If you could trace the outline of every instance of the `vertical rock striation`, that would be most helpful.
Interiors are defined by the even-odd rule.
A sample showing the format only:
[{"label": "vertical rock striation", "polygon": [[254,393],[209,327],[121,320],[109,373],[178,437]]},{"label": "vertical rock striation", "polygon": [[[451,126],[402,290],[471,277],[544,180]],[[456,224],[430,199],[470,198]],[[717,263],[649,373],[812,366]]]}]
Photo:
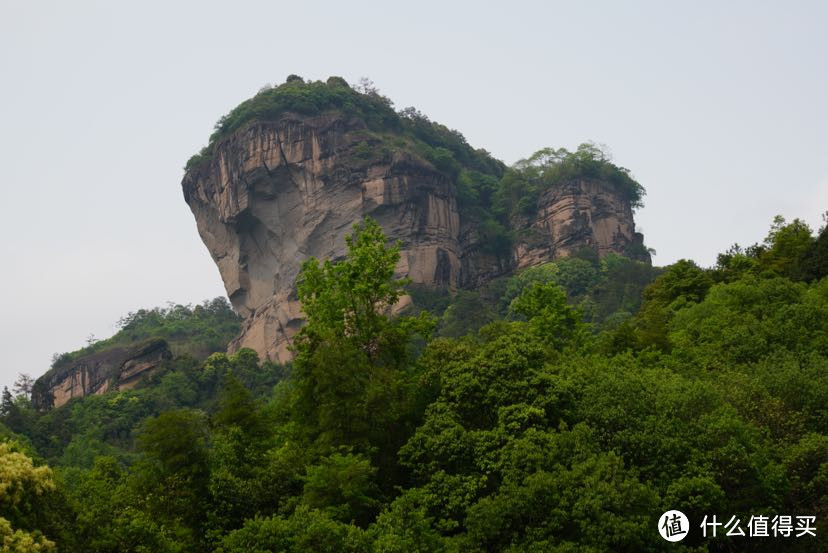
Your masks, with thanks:
[{"label": "vertical rock striation", "polygon": [[526,238],[516,244],[513,269],[518,270],[545,262],[558,257],[566,257],[585,247],[595,250],[601,258],[610,253],[617,253],[649,262],[650,258],[643,244],[643,235],[635,231],[632,207],[628,199],[600,180],[582,178],[573,180],[544,192],[539,199],[537,213],[518,222],[517,227]]},{"label": "vertical rock striation", "polygon": [[[198,231],[218,267],[231,303],[244,319],[243,330],[229,348],[251,347],[263,357],[282,362],[290,359],[289,341],[302,325],[302,315],[293,284],[306,258],[335,259],[345,256],[345,238],[354,224],[368,215],[378,221],[390,240],[402,244],[398,273],[417,283],[451,289],[473,288],[503,274],[569,254],[582,247],[590,247],[603,256],[611,252],[629,255],[633,251],[644,252],[641,235],[635,233],[631,202],[607,183],[598,180],[576,179],[542,193],[535,215],[518,218],[511,223],[517,238],[510,254],[497,256],[489,252],[474,214],[461,215],[453,179],[405,144],[405,137],[382,136],[370,130],[361,117],[331,111],[311,116],[287,112],[269,120],[253,119],[212,144],[211,155],[187,169],[182,184],[184,197],[196,219]],[[395,140],[399,147],[387,149],[388,140]]]},{"label": "vertical rock striation", "polygon": [[315,117],[286,116],[275,122],[250,123],[220,143],[211,159],[186,173],[183,182],[184,196],[195,217],[199,233],[216,263],[233,306],[245,320],[240,337],[231,344],[231,350],[250,346],[262,356],[281,361],[289,360],[288,342],[301,325],[301,308],[295,296],[294,282],[304,260],[311,256],[335,260],[345,255],[345,238],[354,224],[368,214],[379,222],[390,240],[400,240],[402,248],[398,272],[416,282],[456,288],[460,278],[459,215],[451,181],[425,161],[403,151],[377,153],[378,141],[370,136],[361,120],[328,115]]}]

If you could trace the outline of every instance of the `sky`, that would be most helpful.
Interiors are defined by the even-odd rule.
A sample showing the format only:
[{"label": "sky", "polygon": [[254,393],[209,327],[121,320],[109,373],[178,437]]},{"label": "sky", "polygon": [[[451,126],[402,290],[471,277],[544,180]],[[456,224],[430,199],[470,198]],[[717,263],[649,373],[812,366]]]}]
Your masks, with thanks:
[{"label": "sky", "polygon": [[802,218],[817,230],[828,202],[828,3],[820,1],[568,2],[360,2],[211,2],[63,2],[0,0],[0,385],[10,385],[20,371],[38,376],[48,369],[53,353],[81,348],[90,334],[102,339],[117,331],[115,322],[129,311],[171,303],[196,303],[225,293],[219,273],[200,240],[180,187],[184,162],[205,144],[217,119],[264,85],[283,82],[290,73],[317,80],[336,74],[353,83],[366,76],[399,108],[414,106],[509,164],[545,146],[571,148],[590,140],[604,144],[648,191],[635,220],[660,266],[688,257],[707,267],[735,241],[745,246],[764,239],[774,215]]}]

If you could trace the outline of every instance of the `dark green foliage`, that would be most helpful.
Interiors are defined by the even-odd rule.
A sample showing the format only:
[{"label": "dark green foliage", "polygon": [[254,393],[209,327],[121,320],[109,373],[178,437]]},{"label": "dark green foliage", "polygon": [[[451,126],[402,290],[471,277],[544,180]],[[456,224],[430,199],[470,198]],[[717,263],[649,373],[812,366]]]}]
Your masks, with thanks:
[{"label": "dark green foliage", "polygon": [[644,302],[640,310],[633,319],[624,320],[609,330],[609,336],[604,336],[604,344],[613,352],[621,352],[627,349],[639,349],[654,348],[668,352],[671,346],[668,336],[669,324],[678,311],[702,301],[713,284],[713,278],[693,262],[686,260],[680,260],[668,267],[648,286],[644,289],[643,298]]},{"label": "dark green foliage", "polygon": [[456,338],[477,332],[480,328],[493,321],[497,318],[497,312],[485,300],[479,292],[460,290],[454,297],[450,305],[444,312],[438,326],[438,335]]},{"label": "dark green foliage", "polygon": [[499,312],[504,315],[508,313],[508,310],[512,302],[527,288],[535,284],[558,283],[557,279],[559,271],[559,267],[558,263],[547,263],[528,268],[509,278],[504,281],[503,289],[499,295]]},{"label": "dark green foliage", "polygon": [[134,493],[143,498],[144,511],[163,526],[175,529],[177,541],[192,544],[193,550],[207,550],[202,538],[204,534],[207,505],[203,499],[208,496],[209,469],[208,430],[206,415],[201,411],[186,409],[177,409],[165,412],[144,422],[137,437],[138,448],[143,455],[134,468]]},{"label": "dark green foliage", "polygon": [[[584,253],[532,269],[473,293],[456,295],[441,317],[440,329],[457,337],[428,340],[431,323],[424,310],[415,317],[390,317],[388,309],[405,290],[393,277],[397,254],[371,221],[356,227],[345,261],[307,264],[299,288],[310,320],[297,343],[297,359],[291,370],[260,362],[252,350],[213,354],[203,363],[181,357],[148,388],[85,398],[43,415],[9,394],[3,406],[5,418],[16,411],[29,451],[60,460],[56,489],[9,515],[20,528],[42,532],[67,552],[420,552],[489,552],[824,551],[828,546],[819,523],[828,513],[828,281],[800,278],[791,268],[805,268],[801,235],[794,226],[791,241],[779,234],[764,247],[728,251],[710,271],[684,259],[665,269],[639,297],[659,270],[614,255],[601,260]],[[704,515],[741,518],[743,529],[752,514],[816,515],[817,538],[705,538],[696,530],[678,545],[663,541],[655,530],[659,515],[668,509],[682,509],[696,528]],[[415,303],[445,307],[445,297],[415,290]],[[0,427],[0,436],[22,437]]]},{"label": "dark green foliage", "polygon": [[820,232],[809,248],[804,251],[799,264],[802,278],[808,281],[818,280],[828,276],[828,213],[824,217],[825,223]]},{"label": "dark green foliage", "polygon": [[746,280],[714,286],[705,301],[678,312],[669,326],[669,340],[677,349],[677,355],[687,355],[700,366],[709,368],[756,362],[776,352],[789,352],[803,356],[813,354],[828,355],[828,281],[822,281],[810,287],[781,278],[760,280]]},{"label": "dark green foliage", "polygon": [[252,437],[261,436],[265,431],[264,422],[259,412],[259,406],[253,394],[234,376],[232,372],[228,372],[223,376],[219,394],[218,409],[212,417],[212,421],[215,427],[222,428],[237,427]]},{"label": "dark green foliage", "polygon": [[492,158],[490,154],[484,150],[476,150],[470,147],[461,133],[434,122],[414,108],[410,107],[404,109],[399,113],[403,127],[412,135],[430,147],[432,152],[425,157],[445,158],[445,163],[464,167],[468,169],[467,177],[473,180],[480,178],[484,183],[492,184],[491,180],[486,180],[487,176],[499,177],[503,173],[504,167],[502,163]]},{"label": "dark green foliage", "polygon": [[737,244],[733,244],[726,252],[718,254],[715,270],[712,273],[712,278],[717,282],[731,282],[739,279],[749,274],[754,275],[759,274],[759,264],[755,255],[750,251],[745,251]]},{"label": "dark green foliage", "polygon": [[482,221],[478,230],[481,247],[483,251],[496,257],[502,261],[509,261],[511,255],[513,242],[513,233],[503,224],[494,218],[488,217]]},{"label": "dark green foliage", "polygon": [[573,256],[556,261],[555,265],[559,268],[554,281],[564,288],[570,298],[582,298],[598,285],[601,280],[600,264],[597,260],[593,261]]},{"label": "dark green foliage", "polygon": [[642,301],[643,290],[661,273],[662,269],[654,267],[649,264],[610,254],[601,263],[601,272],[598,284],[586,295],[589,299],[589,306],[584,307],[592,322],[607,326],[612,324],[611,318],[626,317],[639,311]]},{"label": "dark green foliage", "polygon": [[415,309],[428,312],[435,316],[440,317],[448,307],[452,301],[452,296],[448,289],[440,288],[417,284],[412,284],[408,286],[407,291],[412,300]]},{"label": "dark green foliage", "polygon": [[[788,224],[782,216],[776,216],[767,236],[762,244],[756,244],[744,250],[736,243],[726,252],[718,255],[716,269],[713,273],[713,278],[718,281],[730,282],[746,275],[763,276],[780,276],[795,280],[813,281],[828,276],[828,226],[824,226],[817,237],[813,237],[810,227],[798,218]],[[828,221],[828,214],[823,217]]]},{"label": "dark green foliage", "polygon": [[221,409],[225,396],[221,395],[222,391],[229,393],[236,389],[231,380],[236,380],[255,397],[270,395],[273,386],[286,375],[284,368],[269,362],[259,363],[256,353],[248,349],[243,349],[231,356],[221,353],[213,354],[202,364],[190,357],[181,357],[169,361],[165,370],[154,375],[146,387],[103,395],[92,395],[40,414],[28,406],[20,411],[23,422],[18,430],[31,436],[39,453],[53,465],[91,467],[95,455],[111,455],[126,463],[131,463],[134,456],[132,447],[136,431],[141,421],[169,409],[184,407],[199,408],[211,413]]},{"label": "dark green foliage", "polygon": [[457,549],[435,529],[433,519],[427,515],[427,511],[423,504],[423,495],[420,490],[412,490],[404,493],[394,500],[388,509],[378,516],[375,523],[369,531],[369,536],[373,543],[373,550],[388,553],[420,553],[457,551]]},{"label": "dark green foliage", "polygon": [[672,311],[677,311],[690,304],[698,303],[703,300],[713,283],[709,275],[697,266],[694,262],[686,260],[681,260],[668,267],[644,292],[644,301]]},{"label": "dark green foliage", "polygon": [[361,455],[355,455],[351,453],[342,454],[337,452],[320,460],[318,464],[308,467],[304,482],[303,492],[301,501],[310,507],[320,509],[334,520],[366,526],[375,518],[380,504],[378,500],[379,490],[375,482],[376,468],[372,466],[370,460]]},{"label": "dark green foliage", "polygon": [[[522,322],[499,328],[496,336],[459,362],[448,361],[440,382],[441,394],[427,411],[425,422],[401,451],[402,461],[413,469],[423,490],[417,496],[438,529],[454,534],[465,527],[461,551],[500,551],[519,543],[547,550],[568,543],[631,551],[645,540],[648,509],[654,508],[658,497],[624,470],[621,458],[601,451],[588,427],[579,425],[571,432],[563,430],[575,421],[575,388],[555,370],[545,366],[544,341],[532,337]],[[591,531],[589,520],[604,520]],[[600,528],[614,528],[603,536]]]},{"label": "dark green foliage", "polygon": [[185,488],[195,488],[205,485],[207,473],[207,442],[208,432],[206,415],[196,410],[178,409],[167,411],[145,421],[137,436],[138,451],[143,454],[142,468],[150,479],[174,479],[183,483]]}]

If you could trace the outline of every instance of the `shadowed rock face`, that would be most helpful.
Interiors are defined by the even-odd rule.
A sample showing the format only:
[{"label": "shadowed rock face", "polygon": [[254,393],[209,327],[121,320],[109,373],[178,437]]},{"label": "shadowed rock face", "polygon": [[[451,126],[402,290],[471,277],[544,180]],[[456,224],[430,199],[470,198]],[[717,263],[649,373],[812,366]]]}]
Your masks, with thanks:
[{"label": "shadowed rock face", "polygon": [[345,237],[364,216],[371,216],[382,226],[389,240],[402,242],[398,274],[418,283],[452,289],[476,287],[495,277],[523,267],[545,262],[587,245],[601,253],[622,252],[642,237],[635,234],[630,203],[601,182],[579,181],[548,191],[541,199],[537,216],[514,222],[514,227],[530,238],[516,244],[512,257],[504,260],[483,252],[474,220],[460,217],[453,182],[429,163],[404,149],[386,150],[360,119],[336,115],[316,116],[283,115],[278,121],[249,123],[215,145],[213,156],[187,171],[182,183],[184,196],[195,217],[199,233],[217,265],[232,304],[244,319],[241,335],[229,345],[230,352],[248,346],[261,356],[282,362],[290,360],[289,342],[303,322],[293,284],[306,258],[335,259],[345,256]]},{"label": "shadowed rock face", "polygon": [[165,340],[152,340],[130,348],[114,348],[87,355],[55,367],[37,380],[33,389],[32,402],[38,409],[47,409],[61,406],[73,398],[94,394],[102,394],[116,389],[123,390],[130,389],[161,366],[164,361],[173,357]]}]

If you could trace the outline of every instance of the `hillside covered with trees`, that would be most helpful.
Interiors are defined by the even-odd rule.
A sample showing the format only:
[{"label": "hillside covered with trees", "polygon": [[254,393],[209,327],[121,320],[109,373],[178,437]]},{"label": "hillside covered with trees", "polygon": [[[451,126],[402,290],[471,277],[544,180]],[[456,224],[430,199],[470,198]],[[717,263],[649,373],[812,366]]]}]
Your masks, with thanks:
[{"label": "hillside covered with trees", "polygon": [[[25,395],[3,394],[0,434],[0,538],[6,551],[117,552],[471,552],[818,551],[828,549],[828,536],[822,526],[828,501],[828,228],[815,234],[804,223],[777,218],[763,243],[721,253],[715,267],[705,269],[686,259],[660,269],[613,255],[600,260],[586,251],[497,281],[480,290],[451,296],[394,279],[399,246],[388,246],[380,228],[371,219],[355,226],[342,262],[307,260],[297,284],[308,322],[295,342],[296,361],[286,366],[260,361],[251,350],[202,356],[185,348],[143,387],[83,398],[44,413],[32,408]],[[715,514],[722,523],[735,515],[745,529],[751,516],[804,515],[816,517],[816,536],[755,538],[701,535],[699,521]],[[667,543],[657,533],[658,516],[670,509],[682,510],[692,522],[690,533],[681,543]],[[153,311],[128,316],[122,331],[139,333]],[[391,318],[390,307],[409,292],[415,308]],[[230,321],[218,316],[216,334],[222,335]],[[199,341],[212,334],[199,331],[188,335]]]}]

